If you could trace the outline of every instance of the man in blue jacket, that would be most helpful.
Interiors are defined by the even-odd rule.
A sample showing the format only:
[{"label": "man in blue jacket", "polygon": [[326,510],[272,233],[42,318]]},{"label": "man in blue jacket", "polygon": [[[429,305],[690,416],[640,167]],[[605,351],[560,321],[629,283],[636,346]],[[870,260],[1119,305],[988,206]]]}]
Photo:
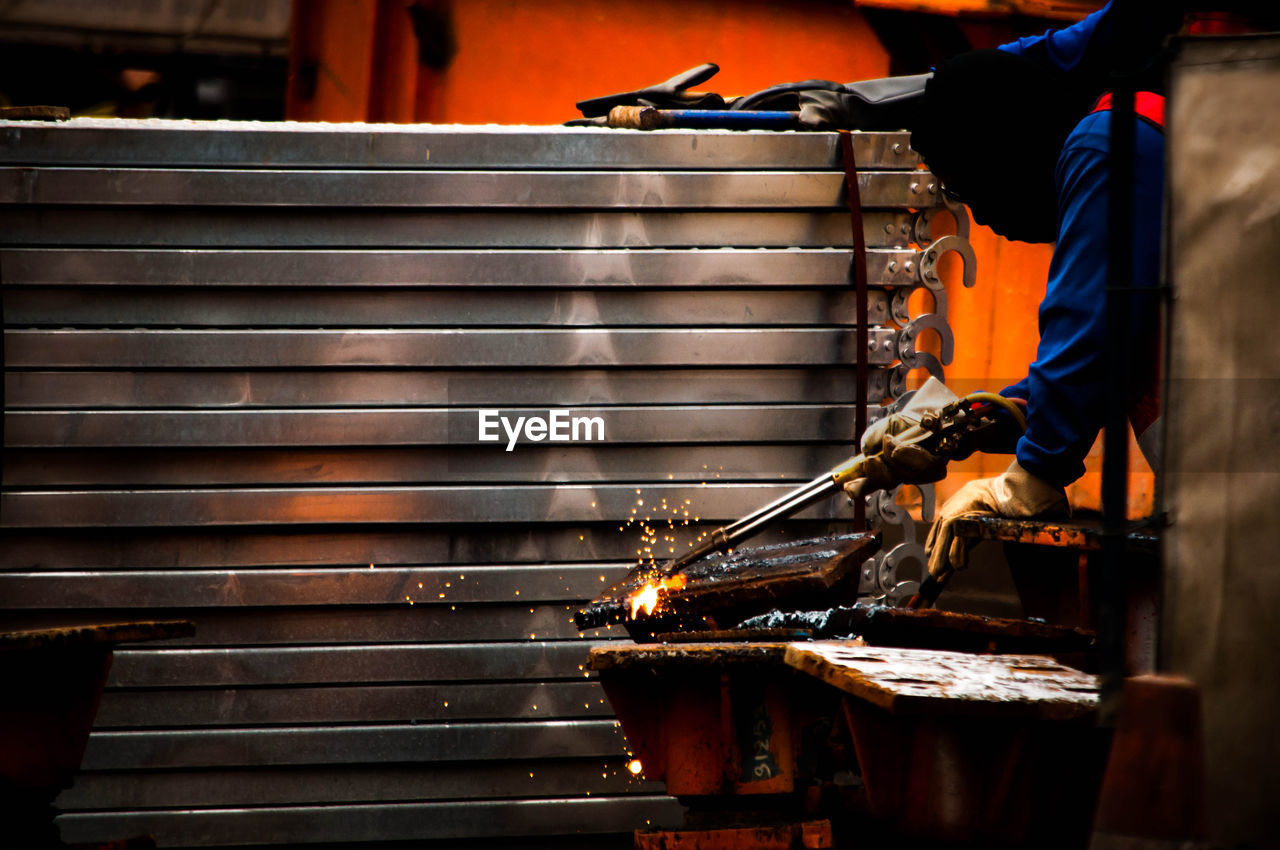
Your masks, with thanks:
[{"label": "man in blue jacket", "polygon": [[[1053,158],[1051,206],[1038,182],[1027,197],[1009,180],[989,180],[970,202],[974,217],[1006,235],[1056,243],[1039,312],[1040,337],[1036,357],[1024,379],[1000,392],[1027,402],[1027,431],[1015,442],[1015,460],[1002,476],[969,482],[941,507],[927,541],[930,574],[938,576],[964,566],[968,546],[951,533],[956,518],[981,514],[1026,517],[1069,513],[1064,487],[1084,474],[1084,459],[1104,423],[1107,363],[1105,357],[1110,185],[1110,108],[1104,91],[1105,76],[1095,69],[1107,52],[1098,45],[1114,38],[1110,5],[1072,27],[1000,47],[1011,61],[987,55],[980,69],[963,68],[955,81],[947,81],[952,68],[940,66],[933,81],[954,108],[980,120],[998,122],[1000,106],[983,105],[970,86],[1034,65],[1049,75],[1049,91],[1073,123]],[[1144,92],[1137,99],[1133,232],[1133,285],[1153,294],[1132,297],[1125,334],[1130,378],[1128,415],[1145,453],[1155,462],[1158,308],[1154,295],[1159,279],[1164,172],[1163,99],[1158,92]],[[974,156],[972,140],[931,159],[929,149],[940,141],[928,131],[917,139],[922,154],[944,177],[955,156]],[[1049,123],[1026,143],[1052,151],[1057,127]],[[964,180],[983,180],[982,172],[962,170]],[[1021,82],[1014,87],[1031,94]]]},{"label": "man in blue jacket", "polygon": [[[940,576],[965,565],[966,544],[950,532],[956,518],[982,514],[1023,517],[1069,514],[1064,487],[1084,474],[1084,459],[1104,423],[1107,363],[1104,354],[1108,243],[1110,112],[1104,89],[1117,43],[1124,40],[1110,4],[1073,26],[941,62],[925,86],[913,124],[913,145],[953,194],[968,205],[975,219],[1010,239],[1056,243],[1044,298],[1039,309],[1040,342],[1027,376],[1001,393],[1026,402],[1027,430],[1013,443],[986,447],[1016,454],[1008,470],[998,477],[969,482],[941,507],[927,541],[930,574]],[[1133,286],[1155,289],[1159,275],[1164,163],[1163,98],[1154,90],[1138,97],[1133,232]],[[1133,297],[1126,333],[1131,380],[1130,417],[1146,452],[1154,432],[1158,313],[1155,297]],[[912,423],[898,416],[867,433],[862,448],[881,448],[891,469],[896,461],[893,435]],[[917,451],[896,470],[903,480],[937,480],[946,463],[922,464]]]}]

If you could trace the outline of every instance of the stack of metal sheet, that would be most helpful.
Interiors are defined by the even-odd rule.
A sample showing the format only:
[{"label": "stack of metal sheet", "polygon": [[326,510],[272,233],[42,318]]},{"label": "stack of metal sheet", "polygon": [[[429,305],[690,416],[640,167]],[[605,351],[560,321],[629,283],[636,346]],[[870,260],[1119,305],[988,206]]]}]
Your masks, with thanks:
[{"label": "stack of metal sheet", "polygon": [[[872,291],[870,351],[855,352],[849,238],[838,143],[832,134],[625,131],[74,120],[65,124],[0,123],[0,277],[4,295],[5,389],[0,602],[6,627],[177,615],[197,622],[194,639],[119,652],[77,785],[60,799],[64,838],[80,841],[154,831],[162,846],[619,833],[673,816],[675,804],[627,772],[625,746],[585,661],[588,648],[570,614],[641,559],[746,513],[849,455],[853,440],[854,358],[870,359],[873,417],[902,390],[905,368],[928,364],[913,342],[937,318],[905,316],[905,291],[929,284],[938,251],[968,245],[928,240],[941,193],[900,133],[856,135]],[[500,420],[582,418],[581,438],[553,441],[529,429],[511,444]],[[847,504],[812,509],[789,533],[839,528],[850,519]],[[642,518],[662,530],[662,543],[637,543]]]}]

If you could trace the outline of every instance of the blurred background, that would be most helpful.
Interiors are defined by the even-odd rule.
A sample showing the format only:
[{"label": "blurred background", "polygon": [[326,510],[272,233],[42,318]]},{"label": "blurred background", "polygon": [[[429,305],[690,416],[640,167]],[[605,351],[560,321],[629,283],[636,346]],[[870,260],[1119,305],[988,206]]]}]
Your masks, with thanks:
[{"label": "blurred background", "polygon": [[[779,82],[815,78],[845,81],[926,71],[940,58],[1070,24],[1104,4],[1101,0],[32,0],[0,0],[0,106],[53,105],[70,107],[73,115],[145,118],[535,124],[555,124],[578,116],[573,104],[583,98],[644,87],[706,61],[719,63],[721,72],[703,87],[728,95],[745,94]],[[947,380],[958,391],[1000,388],[1024,376],[1038,340],[1036,308],[1042,296],[1051,247],[1011,243],[978,226],[971,238],[979,260],[979,285],[972,291],[950,286],[949,319],[959,344]],[[1008,458],[979,456],[957,465],[938,491],[944,497],[969,478],[1002,472]],[[1100,452],[1096,446],[1086,476],[1071,489],[1074,505],[1097,507]],[[1152,477],[1135,449],[1132,512],[1141,516],[1150,510]]]},{"label": "blurred background", "polygon": [[805,78],[847,80],[927,70],[938,58],[976,47],[987,47],[1079,18],[1102,5],[1101,0],[623,0],[138,0],[0,0],[0,100],[5,105],[63,104],[79,115],[167,118],[487,123],[549,123],[574,116],[573,103],[586,96],[645,85],[707,60],[722,65],[714,86],[725,95],[746,93],[777,82]]}]

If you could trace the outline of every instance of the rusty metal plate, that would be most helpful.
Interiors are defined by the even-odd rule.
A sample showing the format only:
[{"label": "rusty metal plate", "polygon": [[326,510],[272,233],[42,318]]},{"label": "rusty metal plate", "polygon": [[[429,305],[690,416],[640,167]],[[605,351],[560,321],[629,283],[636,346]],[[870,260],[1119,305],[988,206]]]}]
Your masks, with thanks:
[{"label": "rusty metal plate", "polygon": [[731,555],[710,557],[689,566],[683,573],[688,582],[683,589],[668,596],[652,614],[630,619],[629,597],[644,585],[655,570],[648,564],[638,566],[574,616],[580,630],[620,622],[631,622],[633,637],[669,631],[682,631],[715,628],[716,615],[736,612],[721,625],[733,625],[745,615],[781,605],[799,606],[826,597],[830,603],[839,600],[833,589],[858,572],[862,562],[878,549],[880,541],[876,533],[857,533],[744,548]]},{"label": "rusty metal plate", "polygon": [[1020,655],[980,655],[940,651],[860,646],[842,642],[791,643],[786,650],[786,663],[850,694],[896,714],[933,714],[1039,718],[1053,721],[1087,717],[1095,712],[1098,701],[1098,678],[1040,656]]},{"label": "rusty metal plate", "polygon": [[774,611],[740,623],[738,628],[750,634],[765,631],[808,630],[815,639],[844,639],[856,636],[871,645],[909,648],[1026,653],[1080,652],[1093,648],[1096,636],[1091,630],[1019,619],[1001,618],[933,609],[911,609],[880,605],[859,604],[809,612]]},{"label": "rusty metal plate", "polygon": [[25,630],[0,633],[0,651],[9,651],[60,648],[73,648],[189,637],[194,634],[194,624],[186,620],[166,620],[68,626]]},{"label": "rusty metal plate", "polygon": [[[1065,522],[997,517],[965,517],[955,520],[954,533],[960,538],[1028,544],[1094,551],[1101,549],[1101,520]],[[1141,521],[1126,534],[1129,548],[1134,551],[1155,552],[1159,542],[1159,535]]]},{"label": "rusty metal plate", "polygon": [[695,666],[719,669],[727,665],[752,664],[774,666],[783,666],[789,644],[782,642],[746,643],[736,642],[705,643],[608,645],[595,647],[590,651],[587,668],[595,672],[640,667],[654,668]]}]

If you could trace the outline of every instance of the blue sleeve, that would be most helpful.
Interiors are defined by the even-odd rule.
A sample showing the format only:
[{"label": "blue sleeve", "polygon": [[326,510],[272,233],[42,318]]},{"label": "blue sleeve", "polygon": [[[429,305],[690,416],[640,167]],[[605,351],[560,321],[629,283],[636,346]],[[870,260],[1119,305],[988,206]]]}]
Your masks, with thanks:
[{"label": "blue sleeve", "polygon": [[[1084,474],[1084,459],[1101,428],[1105,411],[1106,364],[1104,355],[1107,272],[1108,154],[1110,112],[1088,115],[1070,136],[1058,163],[1059,233],[1050,266],[1046,292],[1039,311],[1040,339],[1036,357],[1025,379],[1003,391],[1004,395],[1028,399],[1028,428],[1015,451],[1020,465],[1047,481],[1064,486]],[[1138,119],[1137,181],[1135,188],[1134,249],[1135,286],[1156,287],[1159,278],[1162,211],[1164,138],[1160,131]],[[1133,299],[1130,324],[1125,329],[1131,364],[1148,359],[1156,331],[1158,314],[1154,295]]]},{"label": "blue sleeve", "polygon": [[1069,27],[1058,30],[1048,30],[1042,35],[1025,37],[997,47],[1003,51],[1026,57],[1048,68],[1066,72],[1072,71],[1079,65],[1089,44],[1100,24],[1110,14],[1111,2],[1105,6]]}]

